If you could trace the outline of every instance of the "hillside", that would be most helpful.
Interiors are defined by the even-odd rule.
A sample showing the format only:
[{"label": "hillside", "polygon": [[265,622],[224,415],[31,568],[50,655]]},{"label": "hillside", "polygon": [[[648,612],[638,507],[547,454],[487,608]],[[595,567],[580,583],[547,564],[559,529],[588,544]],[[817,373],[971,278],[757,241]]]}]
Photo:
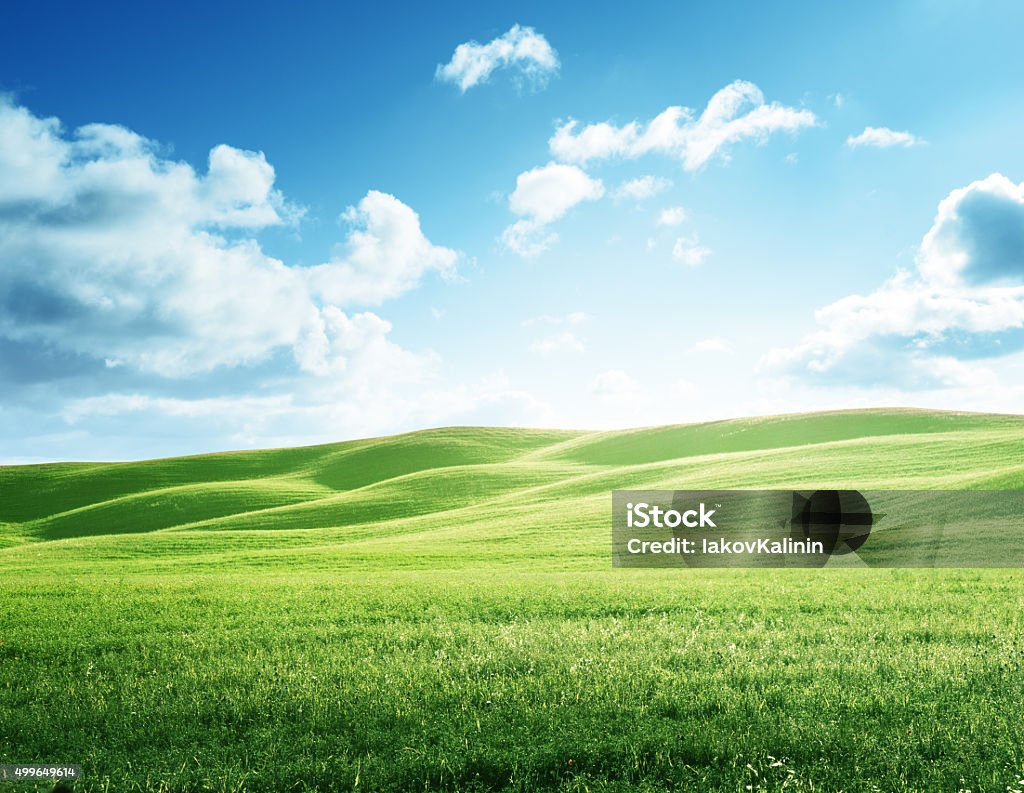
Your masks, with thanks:
[{"label": "hillside", "polygon": [[306,448],[242,452],[119,464],[65,464],[0,469],[0,757],[83,764],[79,793],[324,790],[559,793],[694,790],[711,791],[965,790],[1002,793],[1023,781],[1024,583],[1019,569],[625,570],[610,568],[610,490],[617,488],[851,487],[869,489],[1024,488],[1024,418],[902,410],[875,410],[772,417],[614,432],[452,428]]},{"label": "hillside", "polygon": [[[46,540],[95,539],[88,547],[75,543],[52,553],[117,558],[141,554],[202,556],[201,563],[252,551],[289,554],[311,546],[355,559],[386,552],[407,556],[405,564],[431,564],[447,558],[466,564],[486,555],[494,560],[545,556],[553,543],[578,539],[577,563],[597,562],[604,552],[604,530],[609,492],[616,488],[772,487],[943,488],[1024,488],[1024,417],[909,410],[866,410],[770,417],[610,432],[586,432],[460,427],[303,448],[237,452],[131,463],[18,466],[0,468],[0,542],[9,547],[6,561],[17,565],[18,549]],[[154,535],[142,547],[140,535]]]}]

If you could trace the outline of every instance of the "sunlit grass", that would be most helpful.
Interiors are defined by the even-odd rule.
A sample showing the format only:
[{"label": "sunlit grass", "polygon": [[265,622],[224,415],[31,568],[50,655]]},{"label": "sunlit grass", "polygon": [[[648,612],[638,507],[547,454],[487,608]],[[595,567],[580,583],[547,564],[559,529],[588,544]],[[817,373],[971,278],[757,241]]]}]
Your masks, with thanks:
[{"label": "sunlit grass", "polygon": [[0,468],[0,762],[81,762],[87,773],[75,790],[215,791],[404,790],[996,791],[1004,793],[1024,772],[1024,580],[1017,570],[611,571],[610,490],[625,487],[848,487],[871,488],[1024,487],[1024,420],[1012,417],[873,411],[598,434],[456,429],[306,449],[243,453],[134,464]]}]

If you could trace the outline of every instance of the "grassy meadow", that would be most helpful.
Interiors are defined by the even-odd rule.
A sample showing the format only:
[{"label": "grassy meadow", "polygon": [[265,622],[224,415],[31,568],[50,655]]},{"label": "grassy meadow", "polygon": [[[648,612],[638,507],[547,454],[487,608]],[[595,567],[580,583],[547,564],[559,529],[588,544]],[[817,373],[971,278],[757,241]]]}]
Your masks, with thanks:
[{"label": "grassy meadow", "polygon": [[[1024,489],[1024,417],[899,410],[872,410],[785,416],[605,433],[456,427],[307,448],[238,452],[148,462],[0,467],[0,763],[75,763],[86,770],[75,791],[903,791],[1006,792],[1024,788],[1024,570],[611,570],[610,506],[612,489],[733,488]],[[11,782],[11,790],[52,789]]]}]

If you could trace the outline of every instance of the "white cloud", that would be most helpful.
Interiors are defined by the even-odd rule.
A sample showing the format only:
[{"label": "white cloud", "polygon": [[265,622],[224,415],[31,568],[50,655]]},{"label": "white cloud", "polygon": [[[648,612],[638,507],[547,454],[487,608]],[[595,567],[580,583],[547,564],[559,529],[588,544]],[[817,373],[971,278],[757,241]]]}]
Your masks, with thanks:
[{"label": "white cloud", "polygon": [[550,163],[522,173],[517,177],[516,188],[508,199],[511,212],[524,217],[504,230],[502,241],[506,247],[524,257],[534,256],[548,249],[557,239],[557,235],[548,231],[547,225],[565,215],[571,208],[584,201],[597,200],[605,194],[602,180],[592,178],[576,166]]},{"label": "white cloud", "polygon": [[965,384],[964,378],[983,376],[976,360],[1006,355],[1024,349],[1024,184],[1016,184],[999,173],[951,192],[939,205],[934,223],[922,240],[917,259],[917,273],[901,272],[867,295],[849,295],[815,312],[819,328],[794,347],[771,350],[765,357],[762,367],[810,378],[826,377],[838,382],[889,383],[912,389],[939,388]]},{"label": "white cloud", "polygon": [[273,188],[275,173],[262,154],[219,145],[210,152],[206,174],[197,174],[189,164],[160,157],[155,144],[121,127],[91,123],[66,136],[55,119],[40,119],[8,101],[0,100],[0,277],[0,336],[19,344],[41,344],[61,352],[165,377],[178,377],[265,361],[277,350],[289,350],[302,370],[322,374],[339,371],[359,344],[387,351],[389,324],[370,312],[347,316],[336,306],[375,304],[413,288],[425,272],[452,273],[458,254],[431,244],[422,234],[416,213],[393,196],[371,190],[350,214],[355,227],[348,235],[342,256],[316,268],[291,267],[264,253],[250,232],[295,220],[302,213]]},{"label": "white cloud", "polygon": [[[290,266],[264,252],[253,236],[261,228],[295,222],[302,213],[274,189],[274,170],[262,154],[219,145],[212,150],[205,170],[168,158],[157,145],[121,127],[95,124],[66,132],[55,119],[42,119],[8,101],[0,101],[0,334],[7,368],[15,367],[19,382],[6,384],[9,410],[0,411],[5,435],[50,458],[113,457],[192,452],[244,445],[283,445],[371,435],[446,423],[556,424],[548,407],[498,374],[472,383],[444,384],[438,356],[430,351],[411,352],[393,342],[391,323],[364,307],[410,290],[429,273],[452,275],[458,254],[427,241],[415,212],[392,195],[371,191],[344,215],[352,226],[331,261],[318,267]],[[19,410],[16,390],[25,384],[40,401],[38,409]],[[583,320],[575,314],[565,317],[566,330]],[[63,433],[57,422],[75,425]]]},{"label": "white cloud", "polygon": [[392,195],[370,190],[357,207],[350,207],[343,215],[354,227],[347,239],[342,255],[325,264],[309,268],[307,274],[314,292],[327,302],[342,305],[375,305],[409,291],[417,286],[424,275],[432,271],[447,277],[454,276],[458,255],[454,250],[432,244],[423,234],[417,213]]},{"label": "white cloud", "polygon": [[696,267],[702,264],[713,251],[700,244],[698,235],[694,234],[687,237],[680,237],[675,240],[672,251],[673,259],[691,267]]},{"label": "white cloud", "polygon": [[[211,150],[208,160],[208,170],[200,191],[207,205],[206,211],[211,222],[221,227],[256,228],[279,224],[285,217],[296,221],[303,213],[287,204],[279,192],[272,189],[275,173],[262,152],[247,152],[222,144]],[[129,134],[127,130],[116,130]]]},{"label": "white cloud", "polygon": [[851,148],[862,147],[887,148],[896,146],[911,147],[924,144],[924,140],[906,131],[897,131],[884,127],[872,127],[868,126],[859,134],[855,136],[849,136],[846,141],[846,145]]},{"label": "white cloud", "polygon": [[619,185],[612,193],[613,198],[618,201],[626,200],[641,201],[654,196],[672,187],[672,181],[665,178],[648,175],[628,180]]},{"label": "white cloud", "polygon": [[549,143],[550,151],[561,161],[580,164],[612,157],[636,158],[652,151],[679,159],[686,170],[696,170],[717,155],[727,158],[727,150],[730,145],[746,139],[763,141],[774,132],[793,132],[818,124],[812,111],[784,106],[776,102],[766,103],[760,89],[751,82],[735,81],[712,96],[703,112],[698,117],[691,109],[679,106],[669,107],[646,124],[631,122],[623,126],[602,122],[578,128],[578,121],[571,120],[559,126]]},{"label": "white cloud", "polygon": [[82,126],[66,137],[57,118],[42,119],[0,96],[0,200],[9,209],[5,221],[32,206],[41,213],[40,220],[116,220],[117,213],[161,213],[169,223],[183,223],[200,227],[261,228],[297,219],[303,210],[285,202],[281,194],[272,187],[276,175],[262,153],[246,151],[220,144],[209,153],[207,173],[199,177],[188,164],[158,158],[154,143],[120,126],[94,123]]},{"label": "white cloud", "polygon": [[962,282],[971,283],[1013,281],[1021,282],[1024,278],[1024,182],[1017,184],[1002,174],[994,173],[965,187],[953,190],[939,205],[933,225],[923,239],[917,260],[917,268],[930,281],[944,284]]},{"label": "white cloud", "polygon": [[541,84],[559,69],[558,56],[545,37],[532,28],[514,25],[509,31],[485,44],[472,41],[457,45],[449,63],[437,66],[436,75],[438,79],[456,84],[464,92],[476,85],[486,82],[495,70],[501,68],[513,68],[535,84]]},{"label": "white cloud", "polygon": [[596,200],[603,196],[604,190],[601,180],[592,178],[575,166],[551,163],[522,173],[517,178],[516,187],[509,199],[509,207],[517,215],[531,217],[541,223],[548,223],[562,217],[570,209],[585,200]]},{"label": "white cloud", "polygon": [[674,227],[680,225],[687,220],[688,215],[685,208],[676,206],[678,207],[668,207],[661,210],[657,218],[656,222],[658,226]]}]

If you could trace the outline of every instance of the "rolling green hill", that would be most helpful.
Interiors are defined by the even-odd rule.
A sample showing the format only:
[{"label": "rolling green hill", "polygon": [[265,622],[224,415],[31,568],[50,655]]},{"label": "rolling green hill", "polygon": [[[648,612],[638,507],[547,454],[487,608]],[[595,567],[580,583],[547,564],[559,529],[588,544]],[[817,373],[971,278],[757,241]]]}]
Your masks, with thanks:
[{"label": "rolling green hill", "polygon": [[909,410],[866,410],[759,418],[612,432],[450,428],[305,448],[238,452],[143,462],[0,467],[0,762],[80,763],[87,773],[75,791],[571,791],[960,791],[1004,793],[1024,784],[1024,581],[1019,570],[611,570],[610,491],[625,488],[1024,489],[1024,417]]},{"label": "rolling green hill", "polygon": [[[479,561],[482,553],[552,564],[552,545],[574,538],[587,553],[582,561],[600,565],[609,492],[616,488],[776,487],[941,488],[1024,488],[1024,417],[905,410],[870,410],[748,419],[614,432],[580,432],[462,427],[305,448],[229,453],[134,463],[0,467],[0,541],[9,546],[73,538],[92,538],[89,556],[147,547],[155,553],[202,555],[209,563],[233,548],[289,551],[314,545],[374,553],[399,540],[404,548],[432,546],[430,565],[439,553],[461,566]],[[261,537],[211,537],[211,532],[258,532]],[[119,543],[111,536],[153,533],[161,533],[147,541],[133,535]],[[17,550],[11,549],[4,560],[16,564]],[[281,534],[303,529],[301,537]]]}]

